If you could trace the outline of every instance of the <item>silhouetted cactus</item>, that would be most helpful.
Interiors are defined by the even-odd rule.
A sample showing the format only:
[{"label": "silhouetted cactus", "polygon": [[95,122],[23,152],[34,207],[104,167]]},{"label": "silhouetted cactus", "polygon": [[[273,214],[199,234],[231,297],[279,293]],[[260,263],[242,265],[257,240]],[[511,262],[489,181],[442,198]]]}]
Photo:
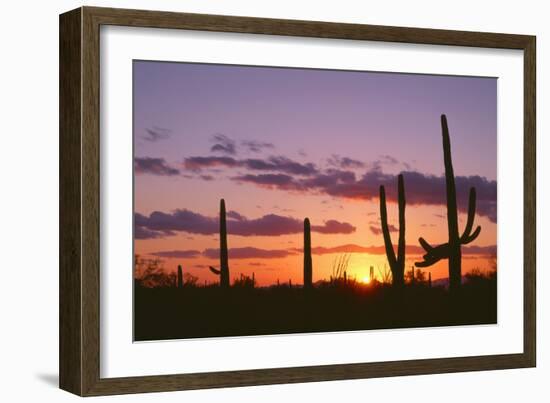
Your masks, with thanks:
[{"label": "silhouetted cactus", "polygon": [[304,223],[304,257],[303,276],[303,280],[304,288],[312,288],[312,267],[311,244],[311,228],[309,218],[305,218]]},{"label": "silhouetted cactus", "polygon": [[220,201],[220,273],[220,285],[223,287],[229,287],[230,283],[228,260],[227,230],[226,225],[226,213],[225,202],[222,198]]},{"label": "silhouetted cactus", "polygon": [[432,281],[431,272],[429,272],[428,281],[428,285],[431,289],[432,285]]},{"label": "silhouetted cactus", "polygon": [[225,203],[224,199],[220,199],[220,204],[220,268],[219,270],[209,265],[211,272],[215,274],[220,276],[220,286],[227,289],[230,285],[230,281],[228,261],[227,229],[226,226],[226,212]]},{"label": "silhouetted cactus", "polygon": [[456,195],[455,179],[452,162],[450,138],[446,116],[441,114],[441,120],[444,158],[446,185],[448,236],[448,242],[444,244],[434,247],[429,244],[424,238],[420,237],[419,242],[426,252],[423,257],[424,261],[414,263],[418,267],[428,267],[443,259],[448,259],[449,271],[449,288],[453,290],[461,287],[461,246],[469,243],[476,239],[481,231],[480,225],[472,232],[475,215],[476,205],[476,191],[474,187],[470,188],[469,196],[468,213],[466,226],[462,235],[459,235],[458,224],[458,213]]},{"label": "silhouetted cactus", "polygon": [[183,288],[183,275],[182,266],[180,265],[178,265],[177,270],[177,286],[179,289]]},{"label": "silhouetted cactus", "polygon": [[386,252],[388,261],[392,274],[392,284],[395,286],[402,286],[404,282],[405,248],[405,200],[403,175],[398,175],[398,198],[399,220],[399,235],[397,251],[397,256],[396,256],[391,239],[387,217],[386,196],[384,186],[380,186],[380,210],[381,224]]}]

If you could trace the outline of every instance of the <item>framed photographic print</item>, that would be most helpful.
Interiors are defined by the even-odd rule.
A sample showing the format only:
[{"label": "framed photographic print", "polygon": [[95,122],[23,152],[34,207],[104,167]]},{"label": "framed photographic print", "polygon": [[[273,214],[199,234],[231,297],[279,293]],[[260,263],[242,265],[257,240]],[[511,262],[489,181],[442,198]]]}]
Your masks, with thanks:
[{"label": "framed photographic print", "polygon": [[60,387],[81,396],[530,367],[535,365],[535,37],[520,35],[83,7],[60,16]]}]

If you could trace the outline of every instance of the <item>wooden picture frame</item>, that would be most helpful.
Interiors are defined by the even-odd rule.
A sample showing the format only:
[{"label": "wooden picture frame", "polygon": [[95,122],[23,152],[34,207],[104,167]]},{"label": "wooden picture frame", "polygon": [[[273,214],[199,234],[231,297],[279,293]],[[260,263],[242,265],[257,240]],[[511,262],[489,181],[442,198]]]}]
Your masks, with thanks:
[{"label": "wooden picture frame", "polygon": [[[60,336],[60,388],[81,396],[107,395],[116,394],[319,381],[531,367],[536,364],[535,268],[536,245],[536,162],[535,125],[536,83],[535,72],[536,48],[534,36],[333,23],[134,10],[84,7],[60,15]],[[99,251],[100,240],[99,211],[100,154],[99,139],[99,45],[100,25],[112,25],[327,38],[508,49],[518,49],[524,51],[524,258],[523,353],[513,354],[315,366],[116,378],[100,378]]]}]

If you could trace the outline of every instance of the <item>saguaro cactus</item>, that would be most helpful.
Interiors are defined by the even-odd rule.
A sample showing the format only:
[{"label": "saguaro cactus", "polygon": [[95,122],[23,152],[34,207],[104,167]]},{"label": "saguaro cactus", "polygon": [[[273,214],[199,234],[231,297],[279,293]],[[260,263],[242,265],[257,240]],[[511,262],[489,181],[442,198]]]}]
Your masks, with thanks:
[{"label": "saguaro cactus", "polygon": [[183,286],[183,275],[182,266],[180,265],[178,265],[177,270],[177,287],[181,289]]},{"label": "saguaro cactus", "polygon": [[229,287],[230,281],[228,259],[227,229],[226,226],[226,213],[225,202],[222,198],[220,201],[220,285],[223,287]]},{"label": "saguaro cactus", "polygon": [[442,259],[448,259],[449,273],[449,288],[452,290],[461,287],[461,246],[470,243],[478,237],[481,230],[480,225],[472,232],[475,215],[476,205],[476,191],[474,187],[470,188],[467,221],[463,234],[459,236],[458,223],[458,213],[456,195],[455,179],[452,162],[450,138],[446,116],[442,114],[441,119],[446,185],[447,213],[448,235],[448,242],[444,244],[434,247],[429,244],[424,238],[420,237],[419,242],[426,252],[423,257],[424,261],[414,263],[418,267],[428,267],[436,263]]},{"label": "saguaro cactus", "polygon": [[305,218],[304,223],[304,257],[303,276],[303,280],[304,288],[312,288],[312,267],[311,244],[311,228],[309,218]]},{"label": "saguaro cactus", "polygon": [[397,257],[396,255],[393,246],[390,234],[387,217],[386,196],[384,186],[380,186],[380,210],[381,224],[388,263],[389,263],[392,274],[392,284],[395,286],[402,286],[404,282],[405,252],[405,196],[403,175],[398,175],[398,198],[399,220],[399,234],[397,252]]},{"label": "saguaro cactus", "polygon": [[227,289],[230,285],[230,281],[228,261],[227,231],[226,224],[226,212],[225,203],[224,199],[220,199],[220,220],[219,218],[220,225],[220,268],[219,270],[211,266],[210,265],[210,270],[215,274],[220,276],[220,286]]}]

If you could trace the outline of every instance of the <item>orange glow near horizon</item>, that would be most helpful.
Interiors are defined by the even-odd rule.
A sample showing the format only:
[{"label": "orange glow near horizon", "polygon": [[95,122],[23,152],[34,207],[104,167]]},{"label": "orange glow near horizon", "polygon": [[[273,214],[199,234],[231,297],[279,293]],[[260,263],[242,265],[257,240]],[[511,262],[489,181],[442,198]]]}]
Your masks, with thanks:
[{"label": "orange glow near horizon", "polygon": [[[228,233],[230,277],[232,281],[242,275],[250,277],[254,274],[258,286],[276,285],[278,279],[282,283],[303,284],[303,258],[302,249],[303,237],[301,233],[274,237],[262,236],[248,237],[233,235]],[[344,202],[345,209],[336,211],[339,220],[353,223],[357,228],[355,232],[350,234],[328,234],[312,233],[312,248],[322,247],[329,248],[340,245],[377,245],[376,253],[350,253],[347,276],[364,283],[364,278],[369,276],[368,268],[374,267],[374,277],[382,281],[384,271],[389,271],[382,235],[375,235],[369,229],[369,223],[380,219],[376,216],[379,204],[375,201],[365,202]],[[445,242],[447,227],[446,219],[435,216],[443,212],[444,207],[414,206],[407,206],[407,244],[419,247],[415,240],[422,235],[435,244]],[[173,236],[157,239],[135,240],[135,253],[144,258],[155,258],[156,251],[195,250],[201,252],[210,248],[215,249],[219,247],[218,235],[195,235],[180,233]],[[199,255],[198,256],[176,257],[159,257],[166,272],[176,272],[178,265],[182,265],[184,271],[198,277],[200,283],[217,283],[220,278],[209,271],[208,266],[219,267],[219,259]],[[313,254],[313,281],[327,280],[331,277],[333,264],[342,253]],[[336,213],[335,209],[319,202],[308,206],[295,205],[296,215],[308,215],[313,225],[323,222]],[[232,258],[231,249],[252,247],[264,250],[284,250],[289,252],[288,256],[268,258]],[[474,268],[488,269],[494,263],[491,256],[464,253],[462,264],[464,275]],[[491,245],[496,238],[496,225],[483,217],[476,216],[476,222],[482,226],[482,232],[473,245]],[[421,270],[427,275],[431,272],[433,280],[448,278],[448,265],[445,259],[432,266]],[[406,253],[405,272],[409,271],[416,261],[421,261],[421,254]],[[391,202],[388,206],[389,221],[393,223],[397,222],[397,206]],[[459,225],[462,229],[465,224],[465,216],[459,214]],[[391,235],[395,250],[397,246],[397,235],[394,231]],[[301,197],[287,197],[289,209],[294,200]],[[216,216],[215,206],[210,212],[209,216]],[[233,205],[226,201],[229,210],[233,210]],[[252,210],[244,206],[240,211]],[[252,211],[248,217],[255,218]]]}]

